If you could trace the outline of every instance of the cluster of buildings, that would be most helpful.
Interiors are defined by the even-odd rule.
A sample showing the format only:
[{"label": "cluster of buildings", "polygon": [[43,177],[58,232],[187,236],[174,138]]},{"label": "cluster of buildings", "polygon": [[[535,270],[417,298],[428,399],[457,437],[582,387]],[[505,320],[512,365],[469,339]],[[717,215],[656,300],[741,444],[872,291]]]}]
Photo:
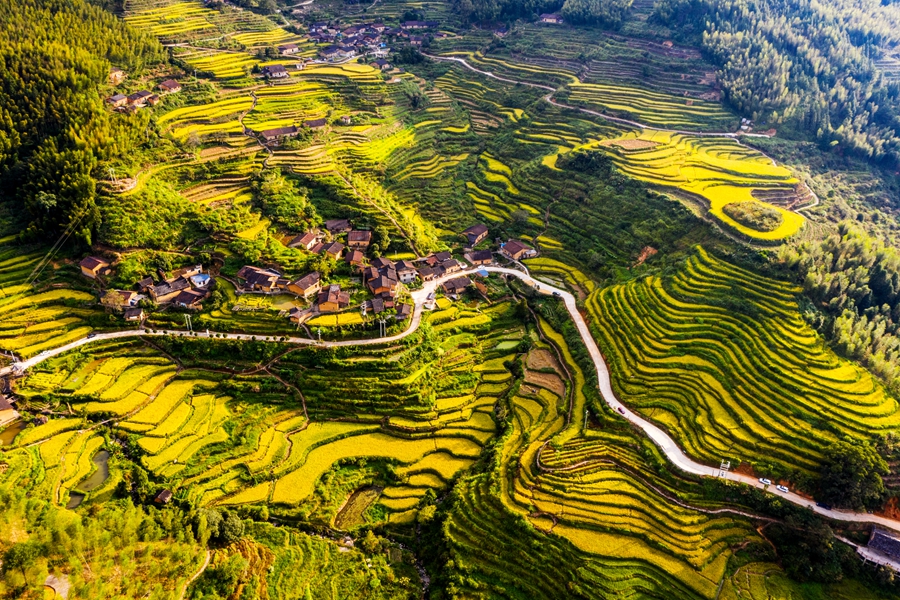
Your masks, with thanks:
[{"label": "cluster of buildings", "polygon": [[309,30],[310,39],[318,43],[329,44],[318,52],[320,57],[328,61],[340,61],[363,55],[371,55],[382,58],[389,52],[387,40],[405,40],[412,44],[420,47],[425,37],[411,32],[436,29],[441,24],[437,21],[405,21],[398,27],[388,27],[381,23],[364,23],[340,29],[327,23],[313,23]]},{"label": "cluster of buildings", "polygon": [[[156,105],[161,101],[160,94],[167,94],[180,92],[182,87],[175,79],[168,79],[157,85],[158,94],[145,90],[140,90],[129,95],[117,93],[105,99],[105,103],[118,112],[133,113],[143,107]],[[117,85],[126,79],[125,71],[115,68],[110,72],[110,83]]]},{"label": "cluster of buildings", "polygon": [[[449,297],[457,297],[474,281],[460,273],[467,267],[447,250],[414,261],[406,260],[395,261],[382,257],[369,260],[366,255],[373,242],[373,233],[368,230],[354,228],[348,219],[332,219],[325,222],[324,230],[314,229],[294,238],[288,245],[344,261],[351,269],[361,275],[362,282],[372,297],[361,306],[363,313],[380,314],[386,310],[395,309],[397,320],[404,320],[412,314],[413,306],[396,301],[402,286],[442,279],[441,288]],[[198,264],[177,269],[169,273],[158,271],[158,278],[147,277],[138,282],[132,290],[110,290],[100,299],[103,305],[117,311],[124,311],[126,321],[143,321],[145,316],[140,302],[147,299],[160,306],[169,305],[190,310],[199,310],[210,292],[214,279]],[[290,294],[313,302],[318,313],[338,312],[350,308],[351,294],[336,284],[325,285],[319,272],[315,271],[292,280],[275,269],[245,264],[236,274],[238,293],[277,294]],[[494,253],[489,249],[477,250],[476,246],[488,237],[488,228],[483,224],[476,224],[462,232],[467,244],[465,259],[474,266],[488,265],[494,261]],[[100,281],[111,272],[111,263],[103,257],[89,256],[79,262],[83,276]],[[500,245],[500,253],[511,260],[519,260],[537,255],[535,250],[518,240],[512,239]],[[311,314],[310,310],[297,307],[288,312],[290,319],[298,323]],[[481,291],[484,287],[475,282]]]},{"label": "cluster of buildings", "polygon": [[[142,300],[149,299],[159,306],[170,305],[191,310],[200,310],[202,303],[208,296],[214,280],[209,274],[205,273],[202,265],[193,265],[177,269],[169,273],[159,270],[157,280],[149,276],[136,283],[133,290],[108,290],[101,299],[101,304],[116,311],[124,311],[124,316],[127,321],[142,321],[145,316],[143,309],[138,305]],[[79,263],[82,274],[88,278],[99,280],[111,272],[111,263],[102,257],[88,256]]]}]

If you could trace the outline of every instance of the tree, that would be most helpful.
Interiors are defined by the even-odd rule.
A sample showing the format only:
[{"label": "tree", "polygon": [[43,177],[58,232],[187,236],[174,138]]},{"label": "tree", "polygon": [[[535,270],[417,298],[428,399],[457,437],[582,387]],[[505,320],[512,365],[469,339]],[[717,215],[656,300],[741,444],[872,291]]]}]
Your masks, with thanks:
[{"label": "tree", "polygon": [[821,470],[822,476],[820,484],[822,499],[834,505],[858,510],[878,507],[883,500],[885,489],[882,477],[890,472],[885,461],[869,443],[855,440],[845,441],[839,440],[830,445],[826,450]]},{"label": "tree", "polygon": [[219,532],[219,540],[224,544],[230,544],[240,540],[244,532],[244,525],[242,520],[234,513],[229,511],[225,516],[222,522]]},{"label": "tree", "polygon": [[20,570],[27,585],[27,569],[34,565],[35,561],[42,553],[42,547],[36,542],[27,541],[15,544],[4,552],[2,560],[2,572],[6,573],[13,570]]}]

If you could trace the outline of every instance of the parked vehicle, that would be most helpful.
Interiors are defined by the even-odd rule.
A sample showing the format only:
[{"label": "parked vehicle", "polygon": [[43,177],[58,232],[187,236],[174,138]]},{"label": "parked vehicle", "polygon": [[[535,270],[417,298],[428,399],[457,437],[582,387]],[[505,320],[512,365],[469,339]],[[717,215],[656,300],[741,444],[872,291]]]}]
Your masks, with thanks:
[{"label": "parked vehicle", "polygon": [[816,506],[822,508],[826,510],[832,510],[832,506],[828,504],[822,502],[818,502],[817,501]]},{"label": "parked vehicle", "polygon": [[777,485],[776,488],[777,490],[782,492],[785,493],[789,493],[790,490],[785,486],[783,485]]},{"label": "parked vehicle", "polygon": [[771,485],[772,483],[773,482],[769,479],[765,478],[760,478],[759,481],[761,483],[764,485]]}]

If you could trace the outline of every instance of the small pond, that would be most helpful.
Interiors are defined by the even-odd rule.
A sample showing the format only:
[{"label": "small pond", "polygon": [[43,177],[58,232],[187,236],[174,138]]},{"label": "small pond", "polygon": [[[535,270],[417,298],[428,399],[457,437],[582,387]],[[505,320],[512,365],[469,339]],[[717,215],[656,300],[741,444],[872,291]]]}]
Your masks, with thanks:
[{"label": "small pond", "polygon": [[71,492],[67,508],[71,509],[79,506],[87,494],[80,492],[88,492],[94,490],[105,482],[109,476],[109,469],[108,465],[109,453],[105,450],[100,450],[92,459],[96,467],[92,474],[76,486],[78,491]]},{"label": "small pond", "polygon": [[22,419],[13,422],[0,432],[0,446],[7,446],[12,444],[15,438],[28,424]]}]

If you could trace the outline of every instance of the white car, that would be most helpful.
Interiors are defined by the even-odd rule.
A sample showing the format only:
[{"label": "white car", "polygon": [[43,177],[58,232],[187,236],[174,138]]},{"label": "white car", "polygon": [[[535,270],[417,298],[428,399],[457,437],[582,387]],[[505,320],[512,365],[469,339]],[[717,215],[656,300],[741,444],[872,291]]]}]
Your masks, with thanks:
[{"label": "white car", "polygon": [[760,478],[759,481],[761,484],[766,485],[771,485],[772,483],[772,481],[766,478]]},{"label": "white car", "polygon": [[777,490],[782,492],[785,493],[789,493],[789,489],[786,486],[782,485],[777,485],[776,488]]}]

